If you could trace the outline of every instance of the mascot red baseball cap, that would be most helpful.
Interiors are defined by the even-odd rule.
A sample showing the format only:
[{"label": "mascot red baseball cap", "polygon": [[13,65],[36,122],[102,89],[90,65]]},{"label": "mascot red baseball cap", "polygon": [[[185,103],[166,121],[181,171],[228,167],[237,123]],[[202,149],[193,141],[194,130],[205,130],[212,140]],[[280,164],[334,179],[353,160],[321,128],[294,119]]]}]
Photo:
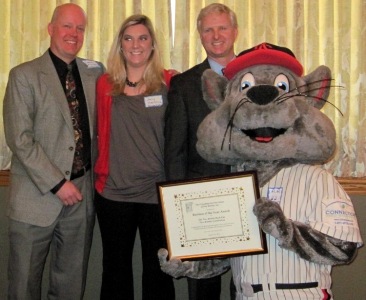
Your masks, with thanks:
[{"label": "mascot red baseball cap", "polygon": [[226,77],[230,80],[240,71],[246,68],[256,65],[265,64],[276,65],[284,67],[290,70],[300,77],[303,73],[303,68],[299,61],[296,58],[294,54],[290,49],[283,47],[278,46],[268,43],[262,43],[252,48],[242,51],[237,57],[237,58],[230,62],[223,71],[225,77]]}]

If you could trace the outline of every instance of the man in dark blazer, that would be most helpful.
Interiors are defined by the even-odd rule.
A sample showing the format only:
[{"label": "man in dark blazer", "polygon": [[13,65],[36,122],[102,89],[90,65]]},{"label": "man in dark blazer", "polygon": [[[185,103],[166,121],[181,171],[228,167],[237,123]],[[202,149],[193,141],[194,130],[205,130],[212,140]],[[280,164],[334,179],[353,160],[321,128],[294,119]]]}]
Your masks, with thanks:
[{"label": "man in dark blazer", "polygon": [[[223,4],[214,3],[202,9],[197,19],[197,28],[203,46],[207,54],[205,61],[182,73],[173,77],[171,83],[168,98],[168,104],[166,112],[165,137],[165,168],[167,180],[173,180],[186,179],[225,174],[230,172],[230,166],[210,163],[206,161],[197,153],[196,146],[197,139],[196,134],[198,127],[201,122],[210,111],[203,99],[201,84],[201,77],[204,70],[210,68],[221,74],[223,68],[235,57],[234,50],[234,43],[238,33],[236,14]],[[208,279],[188,279],[189,300],[219,300],[221,291],[221,280],[219,276]]]},{"label": "man in dark blazer", "polygon": [[[8,299],[41,299],[41,289],[42,275],[46,259],[50,252],[50,266],[48,298],[57,299],[81,299],[84,291],[87,266],[95,218],[92,195],[93,191],[91,171],[95,149],[95,90],[96,80],[104,70],[103,64],[75,57],[83,45],[86,22],[85,12],[77,5],[69,3],[57,7],[47,30],[51,38],[50,47],[41,57],[22,64],[11,70],[4,100],[4,124],[6,140],[13,154],[12,159],[8,206],[10,250]],[[65,93],[66,74],[70,65],[73,65],[73,82],[76,86],[75,101],[71,102],[80,112],[76,119]],[[77,141],[81,136],[84,149],[80,167],[74,171]]]}]

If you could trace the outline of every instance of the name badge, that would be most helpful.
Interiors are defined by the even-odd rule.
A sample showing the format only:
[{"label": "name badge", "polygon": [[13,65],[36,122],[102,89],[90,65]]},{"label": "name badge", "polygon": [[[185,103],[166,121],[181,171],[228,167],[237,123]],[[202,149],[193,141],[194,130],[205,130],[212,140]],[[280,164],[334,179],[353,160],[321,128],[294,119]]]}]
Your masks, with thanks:
[{"label": "name badge", "polygon": [[100,68],[100,66],[97,62],[90,60],[83,60],[83,63],[87,65],[88,69],[93,68]]},{"label": "name badge", "polygon": [[280,203],[281,198],[282,196],[283,188],[281,187],[269,187],[268,189],[268,193],[267,198],[272,201],[279,203]]},{"label": "name badge", "polygon": [[163,99],[162,95],[156,95],[152,96],[148,96],[144,97],[145,107],[149,108],[150,107],[161,107],[163,104]]}]

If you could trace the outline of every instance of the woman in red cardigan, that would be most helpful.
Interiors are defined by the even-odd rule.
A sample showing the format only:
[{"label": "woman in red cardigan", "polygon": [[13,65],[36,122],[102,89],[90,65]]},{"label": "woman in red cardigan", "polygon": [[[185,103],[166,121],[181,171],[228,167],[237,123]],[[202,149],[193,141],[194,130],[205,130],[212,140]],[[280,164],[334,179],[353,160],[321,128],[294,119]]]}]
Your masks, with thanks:
[{"label": "woman in red cardigan", "polygon": [[96,209],[102,238],[103,252],[103,271],[101,293],[101,299],[134,299],[132,257],[136,233],[138,228],[141,241],[143,269],[142,288],[143,299],[175,299],[172,278],[161,271],[157,257],[157,250],[166,244],[160,207],[158,201],[155,183],[165,180],[163,161],[164,130],[164,115],[167,102],[167,82],[169,82],[169,73],[163,69],[153,27],[149,18],[143,15],[133,15],[124,21],[112,45],[107,62],[107,72],[97,82],[97,108],[98,156],[95,168],[96,180]]}]

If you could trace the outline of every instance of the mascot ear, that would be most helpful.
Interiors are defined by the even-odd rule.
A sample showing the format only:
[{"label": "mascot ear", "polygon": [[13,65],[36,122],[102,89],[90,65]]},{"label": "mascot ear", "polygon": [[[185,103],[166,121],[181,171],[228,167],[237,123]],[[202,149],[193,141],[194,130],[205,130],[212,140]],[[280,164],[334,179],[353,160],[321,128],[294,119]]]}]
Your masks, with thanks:
[{"label": "mascot ear", "polygon": [[225,99],[225,91],[228,80],[226,77],[218,75],[217,73],[210,69],[204,71],[201,79],[202,81],[202,85],[203,97],[208,106],[211,110],[215,110]]},{"label": "mascot ear", "polygon": [[321,109],[325,104],[330,92],[331,72],[329,68],[325,66],[320,66],[311,73],[303,77],[306,83],[306,89],[305,93],[308,100],[315,108]]}]

